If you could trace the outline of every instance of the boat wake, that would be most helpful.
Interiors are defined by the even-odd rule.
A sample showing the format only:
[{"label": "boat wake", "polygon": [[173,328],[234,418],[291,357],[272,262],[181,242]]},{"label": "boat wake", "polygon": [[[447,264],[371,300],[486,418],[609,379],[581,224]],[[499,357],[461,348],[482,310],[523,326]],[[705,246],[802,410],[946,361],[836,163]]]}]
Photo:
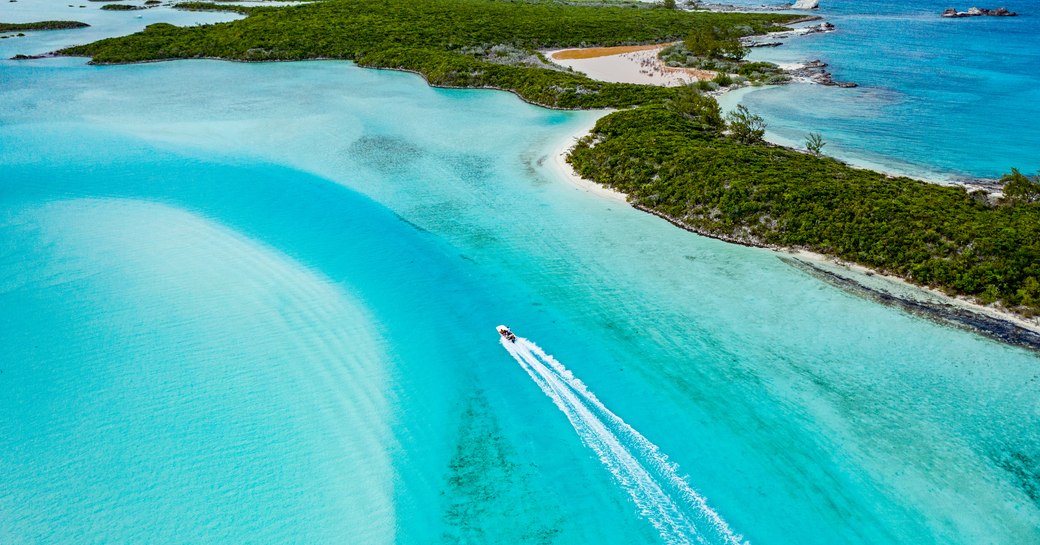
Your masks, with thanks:
[{"label": "boat wake", "polygon": [[619,484],[624,488],[638,508],[641,515],[656,528],[665,542],[671,544],[710,544],[743,545],[748,543],[733,531],[725,520],[709,506],[705,498],[694,490],[678,472],[678,467],[652,443],[604,406],[586,386],[559,362],[529,340],[519,337],[513,342],[503,336],[500,342],[542,390],[566,416],[584,443],[594,451]]}]

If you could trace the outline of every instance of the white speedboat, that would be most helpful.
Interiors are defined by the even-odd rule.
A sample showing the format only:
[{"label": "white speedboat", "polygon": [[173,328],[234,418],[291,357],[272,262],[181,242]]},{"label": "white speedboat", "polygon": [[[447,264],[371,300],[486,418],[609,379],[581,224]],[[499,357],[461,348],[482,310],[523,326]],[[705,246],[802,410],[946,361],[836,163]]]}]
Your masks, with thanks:
[{"label": "white speedboat", "polygon": [[511,342],[516,343],[517,339],[516,335],[507,327],[503,325],[500,325],[496,328],[500,335]]}]

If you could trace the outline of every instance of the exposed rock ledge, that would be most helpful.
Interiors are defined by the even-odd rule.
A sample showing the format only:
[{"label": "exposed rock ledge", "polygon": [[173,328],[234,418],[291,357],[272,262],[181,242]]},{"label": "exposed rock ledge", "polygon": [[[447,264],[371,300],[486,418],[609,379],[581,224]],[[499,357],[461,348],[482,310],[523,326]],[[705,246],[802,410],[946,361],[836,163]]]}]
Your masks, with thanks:
[{"label": "exposed rock ledge", "polygon": [[1017,16],[1017,12],[1012,12],[1003,7],[997,8],[992,10],[988,9],[981,9],[976,7],[972,7],[968,11],[964,12],[957,11],[955,8],[948,8],[942,13],[942,17],[949,18],[959,18],[981,16]]},{"label": "exposed rock ledge", "polygon": [[818,9],[819,5],[819,0],[796,0],[791,7],[793,9],[803,10],[807,10]]},{"label": "exposed rock ledge", "polygon": [[783,261],[821,280],[852,294],[883,304],[901,309],[905,312],[943,324],[965,330],[1009,344],[1040,352],[1040,333],[1033,329],[1025,327],[1003,317],[971,309],[964,305],[908,296],[865,284],[859,281],[852,275],[842,274],[806,260],[793,257],[780,257]]},{"label": "exposed rock ledge", "polygon": [[[836,28],[832,23],[827,22],[823,22],[817,25],[808,26],[792,30],[787,30],[771,32],[760,36],[749,36],[741,39],[741,43],[746,47],[775,47],[783,43],[775,40],[789,38],[795,36],[802,36],[821,33],[835,32]],[[765,39],[770,41],[759,41],[759,38]],[[819,18],[812,18],[811,20],[819,20]]]},{"label": "exposed rock ledge", "polygon": [[831,73],[825,69],[829,65],[817,59],[809,62],[799,67],[787,71],[787,73],[797,78],[801,78],[810,82],[828,86],[834,86],[844,88],[851,88],[858,87],[858,83],[835,81]]}]

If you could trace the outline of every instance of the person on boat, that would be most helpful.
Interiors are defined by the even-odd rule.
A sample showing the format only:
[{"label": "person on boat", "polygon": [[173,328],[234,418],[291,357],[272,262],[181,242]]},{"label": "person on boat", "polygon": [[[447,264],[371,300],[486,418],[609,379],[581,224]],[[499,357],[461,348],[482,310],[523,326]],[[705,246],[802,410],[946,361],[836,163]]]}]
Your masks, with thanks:
[{"label": "person on boat", "polygon": [[503,325],[499,325],[497,329],[500,334],[508,340],[515,343],[517,339],[515,335],[509,329],[509,328]]}]

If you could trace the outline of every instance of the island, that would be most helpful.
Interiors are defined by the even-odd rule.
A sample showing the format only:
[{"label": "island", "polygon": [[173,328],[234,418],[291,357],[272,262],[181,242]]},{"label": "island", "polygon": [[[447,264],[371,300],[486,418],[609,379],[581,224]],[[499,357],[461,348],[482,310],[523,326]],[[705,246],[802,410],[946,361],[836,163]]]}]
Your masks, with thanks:
[{"label": "island", "polygon": [[91,26],[89,24],[76,21],[40,21],[42,22],[20,23],[8,23],[0,22],[0,32],[22,31],[59,30],[83,28]]},{"label": "island", "polygon": [[799,16],[789,14],[688,12],[655,6],[591,6],[552,2],[505,2],[494,0],[415,0],[407,3],[376,0],[331,0],[287,7],[228,7],[210,3],[181,4],[182,9],[235,10],[248,16],[235,22],[187,27],[154,23],[139,33],[61,50],[58,54],[91,57],[94,64],[130,63],[171,59],[214,58],[242,61],[345,59],[367,67],[416,72],[434,86],[509,90],[528,102],[551,108],[613,108],[570,153],[568,160],[580,176],[626,194],[631,205],[695,232],[740,244],[811,251],[851,262],[925,286],[999,306],[1022,316],[1040,315],[1040,179],[1013,170],[1004,178],[1001,192],[974,191],[856,168],[819,154],[822,141],[806,152],[763,142],[764,122],[745,108],[724,119],[714,98],[695,85],[671,87],[597,81],[553,63],[543,52],[574,47],[670,44],[699,34],[725,41],[780,30]]},{"label": "island", "polygon": [[108,11],[133,11],[147,9],[143,6],[138,6],[126,4],[104,4],[100,9]]}]

